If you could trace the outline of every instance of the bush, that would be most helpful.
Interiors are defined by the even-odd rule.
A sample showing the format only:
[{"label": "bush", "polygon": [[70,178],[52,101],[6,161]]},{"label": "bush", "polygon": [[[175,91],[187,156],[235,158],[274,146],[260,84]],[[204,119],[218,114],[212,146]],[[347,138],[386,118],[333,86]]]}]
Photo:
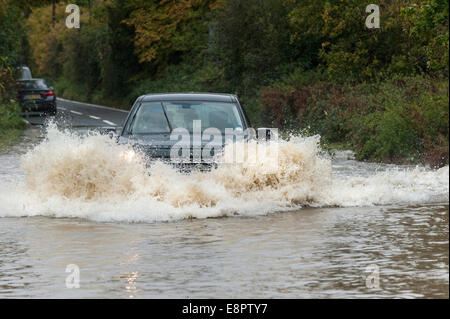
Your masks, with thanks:
[{"label": "bush", "polygon": [[320,134],[324,143],[341,143],[353,146],[358,159],[410,163],[425,162],[435,166],[441,166],[448,163],[448,114],[449,110],[448,81],[444,78],[417,77],[396,77],[386,81],[357,84],[333,84],[321,81],[297,87],[297,83],[307,83],[296,78],[294,84],[290,86],[284,80],[261,90],[259,102],[263,110],[267,124],[287,130],[308,128],[312,134]]},{"label": "bush", "polygon": [[20,115],[20,108],[16,102],[11,102],[6,104],[0,104],[0,138],[4,134],[6,130],[21,129],[25,127],[25,123]]},{"label": "bush", "polygon": [[17,92],[16,87],[16,83],[13,77],[12,67],[10,67],[7,59],[0,57],[0,144],[2,144],[13,135],[14,131],[22,129],[25,127],[25,123],[20,115],[20,108],[15,100]]},{"label": "bush", "polygon": [[376,111],[365,116],[360,116],[353,119],[352,143],[356,146],[358,159],[373,159],[377,160],[415,163],[419,161],[426,162],[434,166],[442,166],[448,163],[448,129],[449,125],[448,118],[449,112],[448,81],[443,79],[416,77],[398,78],[380,84],[379,90],[384,98],[381,105],[377,105]]}]

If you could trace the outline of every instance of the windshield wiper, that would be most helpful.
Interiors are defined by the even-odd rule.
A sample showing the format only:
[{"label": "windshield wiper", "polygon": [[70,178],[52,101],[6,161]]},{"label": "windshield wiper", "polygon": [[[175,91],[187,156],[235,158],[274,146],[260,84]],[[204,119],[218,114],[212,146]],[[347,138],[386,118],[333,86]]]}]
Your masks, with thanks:
[{"label": "windshield wiper", "polygon": [[166,108],[165,104],[162,102],[161,101],[163,111],[169,127],[170,132],[172,133],[172,126],[169,120],[167,115]]}]

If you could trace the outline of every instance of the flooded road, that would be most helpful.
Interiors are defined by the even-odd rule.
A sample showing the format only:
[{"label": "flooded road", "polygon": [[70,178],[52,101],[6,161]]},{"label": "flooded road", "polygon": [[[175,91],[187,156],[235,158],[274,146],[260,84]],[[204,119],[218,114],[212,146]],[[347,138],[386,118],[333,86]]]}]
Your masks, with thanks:
[{"label": "flooded road", "polygon": [[[183,201],[155,182],[133,175],[133,181],[143,188],[158,189],[159,202],[150,201],[148,194],[139,190],[120,187],[120,180],[112,180],[114,196],[76,193],[76,185],[57,185],[61,180],[54,176],[70,176],[53,169],[63,162],[72,167],[79,167],[78,174],[103,174],[96,171],[86,171],[82,161],[68,163],[67,157],[61,157],[61,161],[51,161],[62,154],[64,143],[81,151],[90,146],[66,136],[53,137],[59,143],[45,145],[45,151],[29,152],[46,136],[43,128],[35,127],[28,130],[20,143],[0,152],[0,297],[63,298],[367,298],[449,298],[449,244],[448,167],[438,170],[372,164],[353,161],[349,152],[338,152],[331,162],[332,175],[329,190],[320,182],[315,189],[307,186],[328,175],[316,173],[322,164],[316,159],[306,182],[295,179],[298,175],[288,175],[290,185],[279,185],[266,189],[249,189],[245,195],[240,189],[223,189],[221,194],[204,192],[193,199]],[[71,264],[78,265],[80,277],[79,288],[66,289],[66,267]],[[228,176],[227,171],[213,177],[192,177],[197,182],[216,187]],[[29,179],[31,164],[23,159],[27,156],[35,161],[39,158],[41,173]],[[184,194],[192,189],[184,177],[177,177],[180,184],[170,185]],[[97,194],[102,190],[101,185],[92,177]],[[102,153],[102,142],[94,139],[96,149]],[[114,172],[114,167],[100,159],[105,167]],[[235,196],[230,204],[221,196]],[[252,196],[259,200],[260,206],[250,201]],[[215,201],[204,201],[206,194]]]},{"label": "flooded road", "polygon": [[[3,218],[0,224],[1,242],[0,297],[69,298],[73,297],[142,298],[391,298],[448,298],[448,205],[431,205],[422,207],[381,208],[312,209],[253,217],[238,217],[145,224],[101,223],[78,220],[41,217],[25,218]],[[67,289],[65,285],[67,264],[77,264],[80,269],[80,289]],[[377,265],[379,269],[379,288],[367,288],[366,283],[368,265]]]}]

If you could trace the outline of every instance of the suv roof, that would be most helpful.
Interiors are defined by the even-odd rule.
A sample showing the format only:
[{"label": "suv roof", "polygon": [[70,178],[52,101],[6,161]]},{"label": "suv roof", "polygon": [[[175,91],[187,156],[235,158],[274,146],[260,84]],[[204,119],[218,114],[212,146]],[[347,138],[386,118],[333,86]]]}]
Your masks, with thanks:
[{"label": "suv roof", "polygon": [[206,101],[227,102],[236,102],[237,100],[236,96],[231,94],[207,93],[159,93],[157,94],[147,94],[140,97],[141,101]]},{"label": "suv roof", "polygon": [[27,80],[32,78],[32,75],[30,69],[26,66],[21,66],[16,68],[16,78],[19,80]]}]

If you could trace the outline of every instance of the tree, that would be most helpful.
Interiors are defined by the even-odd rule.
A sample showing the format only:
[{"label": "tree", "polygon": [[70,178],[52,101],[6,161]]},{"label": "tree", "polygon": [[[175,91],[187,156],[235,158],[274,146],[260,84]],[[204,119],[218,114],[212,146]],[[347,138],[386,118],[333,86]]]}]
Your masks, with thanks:
[{"label": "tree", "polygon": [[135,29],[134,45],[140,63],[150,62],[163,68],[169,63],[180,62],[180,56],[188,52],[201,50],[207,48],[208,32],[208,22],[211,12],[215,10],[219,1],[215,0],[165,0],[161,1],[134,1],[129,4],[132,10],[129,18],[124,21]]},{"label": "tree", "polygon": [[229,83],[230,88],[244,95],[259,86],[266,84],[268,80],[275,78],[280,74],[279,66],[298,54],[293,53],[289,41],[289,26],[287,20],[288,7],[283,1],[275,0],[233,0],[227,2],[226,6],[219,12],[215,20],[215,28],[216,42],[215,51],[219,61],[225,71],[225,78]]}]

